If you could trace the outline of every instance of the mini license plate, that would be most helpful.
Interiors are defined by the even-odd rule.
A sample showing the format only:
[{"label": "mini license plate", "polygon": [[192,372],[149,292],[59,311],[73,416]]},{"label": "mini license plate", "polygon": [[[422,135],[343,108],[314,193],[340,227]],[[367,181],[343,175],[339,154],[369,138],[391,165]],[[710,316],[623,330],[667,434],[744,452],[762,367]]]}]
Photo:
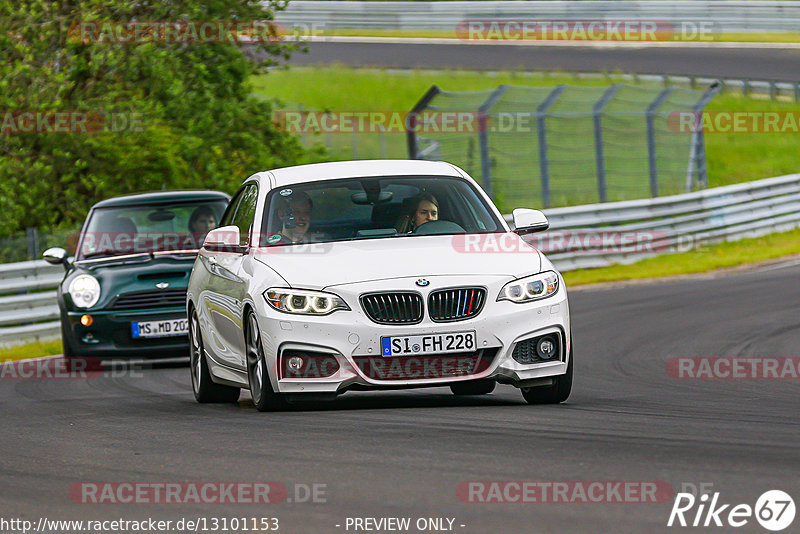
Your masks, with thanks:
[{"label": "mini license plate", "polygon": [[409,336],[401,336],[381,337],[381,352],[383,357],[440,354],[476,351],[477,345],[475,331],[467,331],[442,334],[436,334]]},{"label": "mini license plate", "polygon": [[188,319],[173,319],[173,320],[134,322],[131,323],[132,333],[132,337],[136,338],[151,337],[162,337],[182,335],[188,333]]}]

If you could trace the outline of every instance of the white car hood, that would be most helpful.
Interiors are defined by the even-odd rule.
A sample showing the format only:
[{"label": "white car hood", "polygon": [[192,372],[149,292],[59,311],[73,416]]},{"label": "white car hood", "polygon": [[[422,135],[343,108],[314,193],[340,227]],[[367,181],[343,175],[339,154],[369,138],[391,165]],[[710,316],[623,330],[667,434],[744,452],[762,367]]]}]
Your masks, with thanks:
[{"label": "white car hood", "polygon": [[[342,284],[405,277],[422,277],[440,275],[503,275],[515,278],[539,272],[542,264],[539,252],[511,232],[504,234],[486,234],[479,236],[417,236],[260,248],[254,251],[256,259],[272,268],[293,287],[319,289]],[[465,238],[475,238],[469,245],[465,245]]]}]

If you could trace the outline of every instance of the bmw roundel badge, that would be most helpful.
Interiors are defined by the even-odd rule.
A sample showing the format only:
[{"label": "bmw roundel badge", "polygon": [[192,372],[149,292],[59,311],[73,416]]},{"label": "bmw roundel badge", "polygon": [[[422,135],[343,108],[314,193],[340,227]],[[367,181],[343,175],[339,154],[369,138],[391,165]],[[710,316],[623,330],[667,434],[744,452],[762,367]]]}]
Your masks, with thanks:
[{"label": "bmw roundel badge", "polygon": [[429,285],[430,283],[428,280],[424,279],[421,278],[416,281],[416,285],[421,287],[425,287]]}]

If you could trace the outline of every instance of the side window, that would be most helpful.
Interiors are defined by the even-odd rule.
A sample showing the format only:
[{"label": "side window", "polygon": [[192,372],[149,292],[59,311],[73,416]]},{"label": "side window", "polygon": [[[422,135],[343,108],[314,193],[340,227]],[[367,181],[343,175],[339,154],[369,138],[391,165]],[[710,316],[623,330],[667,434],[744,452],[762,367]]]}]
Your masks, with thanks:
[{"label": "side window", "polygon": [[239,202],[230,224],[238,227],[240,234],[240,246],[247,246],[249,242],[250,231],[253,223],[257,205],[258,189],[256,185],[248,185],[241,193]]},{"label": "side window", "polygon": [[231,200],[228,205],[224,212],[219,224],[218,227],[222,227],[232,225],[232,220],[234,215],[245,191],[246,190],[240,190]]}]

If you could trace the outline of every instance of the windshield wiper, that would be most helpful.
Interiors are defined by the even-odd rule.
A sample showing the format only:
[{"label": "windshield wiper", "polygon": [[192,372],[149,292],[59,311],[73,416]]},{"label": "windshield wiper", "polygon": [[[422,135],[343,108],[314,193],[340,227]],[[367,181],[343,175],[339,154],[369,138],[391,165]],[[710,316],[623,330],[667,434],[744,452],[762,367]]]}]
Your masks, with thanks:
[{"label": "windshield wiper", "polygon": [[111,249],[104,249],[83,254],[82,259],[98,258],[102,256],[110,259],[117,257],[137,255],[145,255],[152,256],[152,252],[148,252],[128,253],[115,250]]}]

